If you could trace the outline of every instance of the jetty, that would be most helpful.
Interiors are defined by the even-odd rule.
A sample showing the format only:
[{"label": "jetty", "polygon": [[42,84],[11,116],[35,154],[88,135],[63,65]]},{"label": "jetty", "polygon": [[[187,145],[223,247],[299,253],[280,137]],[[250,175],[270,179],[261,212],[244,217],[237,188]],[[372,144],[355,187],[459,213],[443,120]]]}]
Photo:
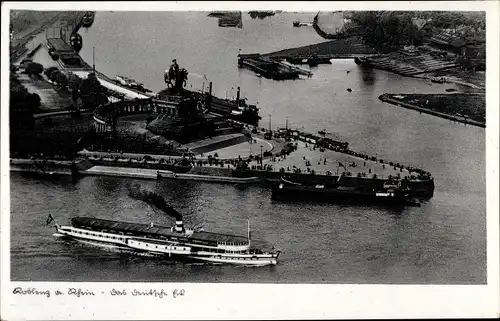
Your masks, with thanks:
[{"label": "jetty", "polygon": [[347,37],[349,38],[333,40],[317,44],[294,48],[263,54],[258,53],[238,55],[238,66],[247,68],[264,77],[277,80],[296,79],[302,76],[311,77],[313,73],[309,70],[304,69],[296,65],[308,65],[311,67],[321,64],[330,64],[332,59],[359,58],[366,59],[367,57],[380,56],[380,53],[362,43],[355,37]]},{"label": "jetty", "polygon": [[257,53],[258,54],[238,54],[238,66],[247,68],[266,78],[277,80],[297,79],[301,75],[309,77],[313,74],[309,71],[305,70],[298,67],[289,65],[282,62],[265,57]]}]

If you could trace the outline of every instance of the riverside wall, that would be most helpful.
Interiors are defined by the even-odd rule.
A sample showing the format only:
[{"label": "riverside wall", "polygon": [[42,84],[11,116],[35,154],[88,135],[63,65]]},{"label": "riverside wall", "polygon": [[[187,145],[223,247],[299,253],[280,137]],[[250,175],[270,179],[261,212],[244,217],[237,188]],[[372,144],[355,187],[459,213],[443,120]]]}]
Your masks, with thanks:
[{"label": "riverside wall", "polygon": [[466,124],[468,124],[484,128],[486,127],[486,124],[477,121],[443,113],[429,109],[420,107],[415,105],[403,102],[396,99],[391,98],[386,94],[382,94],[379,98],[381,101],[400,106],[406,108],[419,111],[420,112],[436,116],[447,119]]}]

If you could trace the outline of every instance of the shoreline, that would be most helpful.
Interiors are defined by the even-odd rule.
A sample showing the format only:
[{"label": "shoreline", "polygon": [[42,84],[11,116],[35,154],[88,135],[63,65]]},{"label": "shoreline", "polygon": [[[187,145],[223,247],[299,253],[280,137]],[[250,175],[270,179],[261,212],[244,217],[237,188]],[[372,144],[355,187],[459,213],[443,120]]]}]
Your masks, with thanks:
[{"label": "shoreline", "polygon": [[461,123],[467,124],[479,127],[486,128],[486,124],[481,122],[469,119],[464,119],[464,118],[440,112],[430,109],[424,108],[408,103],[392,98],[388,97],[388,92],[379,96],[379,99],[384,102],[395,105],[405,108],[414,110],[442,118],[447,119]]}]

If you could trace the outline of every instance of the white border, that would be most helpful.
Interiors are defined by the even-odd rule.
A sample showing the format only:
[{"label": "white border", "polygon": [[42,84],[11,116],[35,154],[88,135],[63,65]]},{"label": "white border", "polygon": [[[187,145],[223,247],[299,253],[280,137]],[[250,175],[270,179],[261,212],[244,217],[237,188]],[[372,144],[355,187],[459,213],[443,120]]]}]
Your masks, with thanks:
[{"label": "white border", "polygon": [[[59,319],[228,319],[365,318],[456,317],[499,317],[499,271],[498,266],[499,206],[499,111],[499,69],[498,65],[499,49],[499,3],[495,1],[445,2],[390,2],[171,2],[167,3],[147,2],[118,2],[26,3],[2,3],[1,74],[2,85],[1,100],[1,214],[1,320],[28,319],[38,320]],[[269,9],[290,11],[373,10],[465,10],[472,11],[485,10],[487,14],[487,125],[486,131],[487,211],[487,285],[469,286],[443,286],[421,285],[406,286],[388,285],[294,285],[238,284],[104,283],[10,282],[9,175],[8,82],[8,31],[9,9],[70,10],[135,10],[139,11],[158,10],[234,10]],[[14,286],[54,289],[66,289],[72,286],[91,290],[97,293],[115,288],[163,289],[170,291],[176,288],[185,288],[186,296],[175,299],[171,298],[165,299],[99,296],[76,299],[67,296],[47,299],[42,297],[15,297],[11,294]]]}]

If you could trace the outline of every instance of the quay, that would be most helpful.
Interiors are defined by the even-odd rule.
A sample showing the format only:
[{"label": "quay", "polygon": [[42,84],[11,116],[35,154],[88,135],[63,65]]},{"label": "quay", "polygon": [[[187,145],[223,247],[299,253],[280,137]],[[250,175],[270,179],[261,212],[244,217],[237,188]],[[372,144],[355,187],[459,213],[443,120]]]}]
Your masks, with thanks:
[{"label": "quay", "polygon": [[[65,164],[77,168],[76,174],[84,176],[89,175],[115,176],[132,178],[157,179],[159,171],[165,174],[163,178],[191,180],[225,183],[250,183],[236,178],[251,178],[249,182],[256,183],[279,182],[282,178],[306,184],[328,184],[341,181],[344,187],[378,189],[388,180],[405,178],[409,180],[410,186],[415,194],[424,197],[432,197],[434,190],[434,183],[431,174],[415,167],[349,150],[347,143],[320,135],[315,135],[296,130],[289,130],[287,137],[282,131],[275,132],[272,138],[261,138],[259,134],[252,134],[253,141],[220,148],[204,154],[195,155],[189,152],[184,156],[150,155],[130,153],[118,153],[83,151],[79,153],[79,159],[75,165]],[[247,166],[246,170],[240,172],[239,167],[242,161]],[[184,161],[188,165],[181,165]]]},{"label": "quay", "polygon": [[79,173],[83,175],[100,176],[111,176],[132,178],[149,179],[157,179],[157,172],[156,170],[133,167],[135,168],[107,166],[101,166],[97,165],[99,166],[94,166],[84,171]]}]

